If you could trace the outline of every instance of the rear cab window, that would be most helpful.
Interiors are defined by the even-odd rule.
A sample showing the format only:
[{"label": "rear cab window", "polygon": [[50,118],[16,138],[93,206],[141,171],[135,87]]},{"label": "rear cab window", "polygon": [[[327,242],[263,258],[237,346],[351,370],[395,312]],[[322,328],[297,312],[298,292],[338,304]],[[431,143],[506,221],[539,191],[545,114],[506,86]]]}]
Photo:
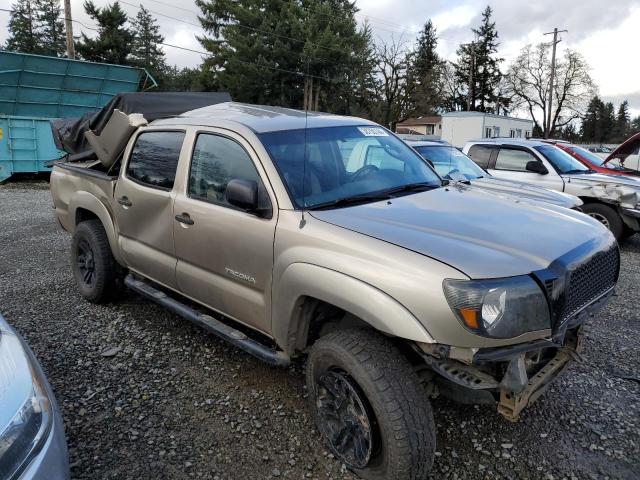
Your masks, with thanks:
[{"label": "rear cab window", "polygon": [[494,147],[487,145],[474,145],[470,147],[467,155],[477,164],[484,169],[488,169],[490,160]]},{"label": "rear cab window", "polygon": [[184,131],[154,131],[143,132],[137,137],[129,158],[126,170],[126,175],[129,179],[148,187],[171,190],[174,184],[178,162],[185,135]]}]

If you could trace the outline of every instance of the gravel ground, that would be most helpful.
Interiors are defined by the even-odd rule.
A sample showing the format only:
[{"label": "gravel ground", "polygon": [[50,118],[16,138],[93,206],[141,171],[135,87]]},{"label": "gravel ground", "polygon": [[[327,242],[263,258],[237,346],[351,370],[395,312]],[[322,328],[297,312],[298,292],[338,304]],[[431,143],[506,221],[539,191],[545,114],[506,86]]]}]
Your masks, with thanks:
[{"label": "gravel ground", "polygon": [[[23,181],[0,186],[0,312],[23,334],[39,358],[54,389],[63,413],[74,479],[112,479],[204,478],[208,479],[287,478],[354,478],[323,446],[306,412],[301,364],[285,370],[273,369],[131,293],[118,304],[97,307],[84,301],[77,292],[70,272],[68,251],[70,238],[54,221],[47,183]],[[637,290],[640,280],[640,234],[623,245],[622,272],[617,294],[600,318],[590,321],[584,363],[574,364],[516,424],[507,423],[490,407],[460,406],[439,398],[433,402],[438,429],[438,451],[432,478],[522,478],[640,478],[640,359]]]}]

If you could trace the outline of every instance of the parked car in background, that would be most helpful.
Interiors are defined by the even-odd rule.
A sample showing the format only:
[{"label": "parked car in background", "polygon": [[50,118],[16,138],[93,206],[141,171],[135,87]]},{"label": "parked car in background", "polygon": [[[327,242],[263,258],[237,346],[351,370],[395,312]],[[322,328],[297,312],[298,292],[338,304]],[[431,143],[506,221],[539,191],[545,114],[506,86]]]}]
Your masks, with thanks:
[{"label": "parked car in background", "polygon": [[568,208],[578,209],[583,203],[578,197],[565,193],[538,187],[527,183],[497,178],[482,169],[466,155],[457,149],[443,141],[427,141],[405,140],[406,143],[412,147],[433,165],[437,173],[447,180],[467,182],[475,187],[503,195],[507,195],[519,201],[523,199],[549,203]]},{"label": "parked car in background", "polygon": [[5,479],[36,480],[69,479],[68,455],[62,420],[51,388],[37,360],[25,342],[0,315],[0,478]]},{"label": "parked car in background", "polygon": [[362,477],[372,479],[419,480],[426,478],[436,452],[436,426],[428,397],[437,393],[472,403],[490,403],[505,417],[514,422],[581,351],[583,323],[605,305],[614,290],[619,274],[619,252],[613,235],[594,219],[567,208],[519,202],[461,183],[443,182],[424,158],[383,127],[365,119],[230,102],[147,123],[141,115],[127,116],[116,110],[102,132],[89,134],[98,160],[84,163],[56,163],[51,178],[51,191],[59,223],[71,233],[71,267],[79,292],[89,301],[98,303],[117,298],[122,284],[272,365],[285,366],[296,356],[307,357],[306,380],[310,408],[317,427],[334,455]]},{"label": "parked car in background", "polygon": [[478,165],[496,177],[533,184],[542,187],[572,194],[577,196],[585,203],[581,208],[583,212],[595,218],[609,228],[618,240],[625,234],[632,234],[640,231],[640,181],[632,177],[606,175],[597,173],[558,147],[542,141],[501,138],[499,139],[485,139],[468,142],[463,149]]},{"label": "parked car in background", "polygon": [[[619,161],[615,161],[607,162],[607,159],[592,152],[584,147],[572,144],[568,142],[548,139],[544,139],[543,142],[552,144],[561,149],[578,160],[590,169],[598,173],[613,175],[619,175],[640,176],[640,172],[623,166]],[[610,157],[614,154],[609,154],[608,157]]]}]

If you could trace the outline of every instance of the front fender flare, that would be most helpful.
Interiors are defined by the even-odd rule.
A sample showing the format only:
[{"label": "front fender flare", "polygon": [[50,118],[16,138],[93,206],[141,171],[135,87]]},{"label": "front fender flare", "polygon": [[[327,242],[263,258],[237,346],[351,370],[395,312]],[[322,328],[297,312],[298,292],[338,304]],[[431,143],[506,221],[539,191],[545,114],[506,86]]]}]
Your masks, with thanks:
[{"label": "front fender flare", "polygon": [[285,270],[279,282],[274,300],[273,325],[273,336],[277,343],[291,353],[295,347],[300,317],[300,298],[309,297],[329,303],[359,318],[375,329],[393,336],[424,343],[434,343],[434,340],[424,327],[413,314],[393,298],[374,286],[350,276],[330,269],[307,263],[294,263]]},{"label": "front fender flare", "polygon": [[85,191],[77,191],[71,198],[69,202],[69,217],[73,223],[72,234],[75,230],[76,226],[75,221],[78,207],[89,211],[96,215],[101,222],[106,232],[113,256],[119,264],[124,265],[123,260],[117,247],[117,237],[112,216],[106,207],[97,197],[90,193]]}]

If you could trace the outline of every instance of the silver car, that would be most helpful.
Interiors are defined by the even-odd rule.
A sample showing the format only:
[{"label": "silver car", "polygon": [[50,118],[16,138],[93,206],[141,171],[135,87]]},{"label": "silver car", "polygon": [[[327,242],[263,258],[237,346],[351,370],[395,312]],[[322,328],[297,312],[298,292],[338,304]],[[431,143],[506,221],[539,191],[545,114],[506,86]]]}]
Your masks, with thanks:
[{"label": "silver car", "polygon": [[67,449],[62,420],[51,388],[38,362],[29,347],[0,315],[0,479],[69,479],[69,467]]}]

